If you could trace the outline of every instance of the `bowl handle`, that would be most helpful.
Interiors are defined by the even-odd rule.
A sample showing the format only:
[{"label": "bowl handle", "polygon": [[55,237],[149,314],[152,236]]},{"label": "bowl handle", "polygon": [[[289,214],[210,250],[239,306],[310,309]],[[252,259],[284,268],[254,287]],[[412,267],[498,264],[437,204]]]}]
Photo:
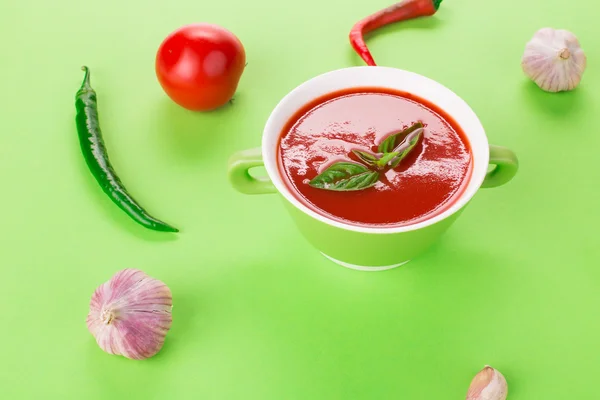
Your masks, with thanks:
[{"label": "bowl handle", "polygon": [[501,146],[489,145],[490,157],[489,164],[495,166],[495,168],[488,172],[481,187],[487,188],[500,186],[509,182],[517,173],[519,163],[515,153],[509,149]]},{"label": "bowl handle", "polygon": [[263,166],[264,164],[261,152],[261,148],[256,148],[238,152],[231,157],[228,163],[228,173],[229,179],[233,187],[240,192],[246,194],[259,194],[274,193],[277,191],[271,180],[267,177],[254,177],[248,172],[251,168]]}]

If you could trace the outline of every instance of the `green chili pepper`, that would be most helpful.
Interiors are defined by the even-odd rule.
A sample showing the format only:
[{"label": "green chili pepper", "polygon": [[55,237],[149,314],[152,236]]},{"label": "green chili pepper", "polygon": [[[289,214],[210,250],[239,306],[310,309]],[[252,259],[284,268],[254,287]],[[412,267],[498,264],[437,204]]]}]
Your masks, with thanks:
[{"label": "green chili pepper", "polygon": [[177,229],[149,215],[126,190],[110,163],[103,139],[98,117],[96,93],[90,85],[90,69],[84,66],[85,76],[82,84],[76,95],[76,124],[82,153],[91,172],[103,190],[110,198],[118,206],[137,222],[149,229],[165,232],[179,232]]}]

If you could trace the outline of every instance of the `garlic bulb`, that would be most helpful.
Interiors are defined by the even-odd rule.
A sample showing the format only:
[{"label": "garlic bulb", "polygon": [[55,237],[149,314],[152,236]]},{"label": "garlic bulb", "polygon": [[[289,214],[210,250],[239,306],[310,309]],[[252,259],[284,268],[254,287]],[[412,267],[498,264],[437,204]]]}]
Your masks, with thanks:
[{"label": "garlic bulb", "polygon": [[536,32],[532,39],[528,42],[522,59],[522,67],[525,73],[542,89],[549,92],[555,92],[571,90],[578,86],[586,66],[586,56],[575,35],[568,31],[549,28],[543,28]]},{"label": "garlic bulb", "polygon": [[508,390],[506,381],[503,375],[498,371],[489,366],[485,366],[473,379],[469,388],[466,398],[466,400],[505,400],[507,396]]},{"label": "garlic bulb", "polygon": [[172,321],[172,297],[170,289],[162,282],[150,277],[140,270],[126,269],[116,273],[111,279],[97,288],[92,297],[90,305],[90,311],[87,317],[87,326],[101,348],[109,354],[122,355],[131,359],[143,359],[155,355],[162,347]]}]

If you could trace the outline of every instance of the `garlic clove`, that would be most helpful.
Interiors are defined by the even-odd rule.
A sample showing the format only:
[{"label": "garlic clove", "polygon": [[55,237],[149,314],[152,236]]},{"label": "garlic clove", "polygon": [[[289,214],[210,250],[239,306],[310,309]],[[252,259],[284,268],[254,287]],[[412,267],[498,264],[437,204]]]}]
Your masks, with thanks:
[{"label": "garlic clove", "polygon": [[162,347],[167,333],[172,323],[172,297],[170,289],[162,282],[150,277],[140,270],[132,269],[126,269],[116,273],[111,279],[97,288],[92,297],[87,322],[88,329],[96,339],[99,346],[106,352],[110,354],[121,355],[131,359],[143,359],[155,355]]},{"label": "garlic clove", "polygon": [[485,366],[473,379],[470,385],[466,398],[466,400],[505,400],[508,392],[507,383],[504,377],[500,372],[489,366]]},{"label": "garlic clove", "polygon": [[532,39],[527,43],[521,64],[524,72],[529,77],[542,89],[549,92],[555,92],[572,90],[579,85],[587,64],[587,58],[576,36],[567,30],[558,30],[550,28],[543,28],[536,32]]}]

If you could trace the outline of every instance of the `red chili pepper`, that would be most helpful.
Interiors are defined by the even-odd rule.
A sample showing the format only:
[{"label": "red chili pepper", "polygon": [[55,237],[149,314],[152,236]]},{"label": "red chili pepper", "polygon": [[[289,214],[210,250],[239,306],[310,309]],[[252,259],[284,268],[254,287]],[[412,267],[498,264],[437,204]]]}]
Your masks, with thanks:
[{"label": "red chili pepper", "polygon": [[349,36],[352,46],[362,59],[370,66],[375,66],[376,64],[364,40],[364,35],[381,27],[392,23],[424,16],[430,16],[436,13],[442,0],[404,0],[373,14],[363,19],[355,24],[352,29]]}]

